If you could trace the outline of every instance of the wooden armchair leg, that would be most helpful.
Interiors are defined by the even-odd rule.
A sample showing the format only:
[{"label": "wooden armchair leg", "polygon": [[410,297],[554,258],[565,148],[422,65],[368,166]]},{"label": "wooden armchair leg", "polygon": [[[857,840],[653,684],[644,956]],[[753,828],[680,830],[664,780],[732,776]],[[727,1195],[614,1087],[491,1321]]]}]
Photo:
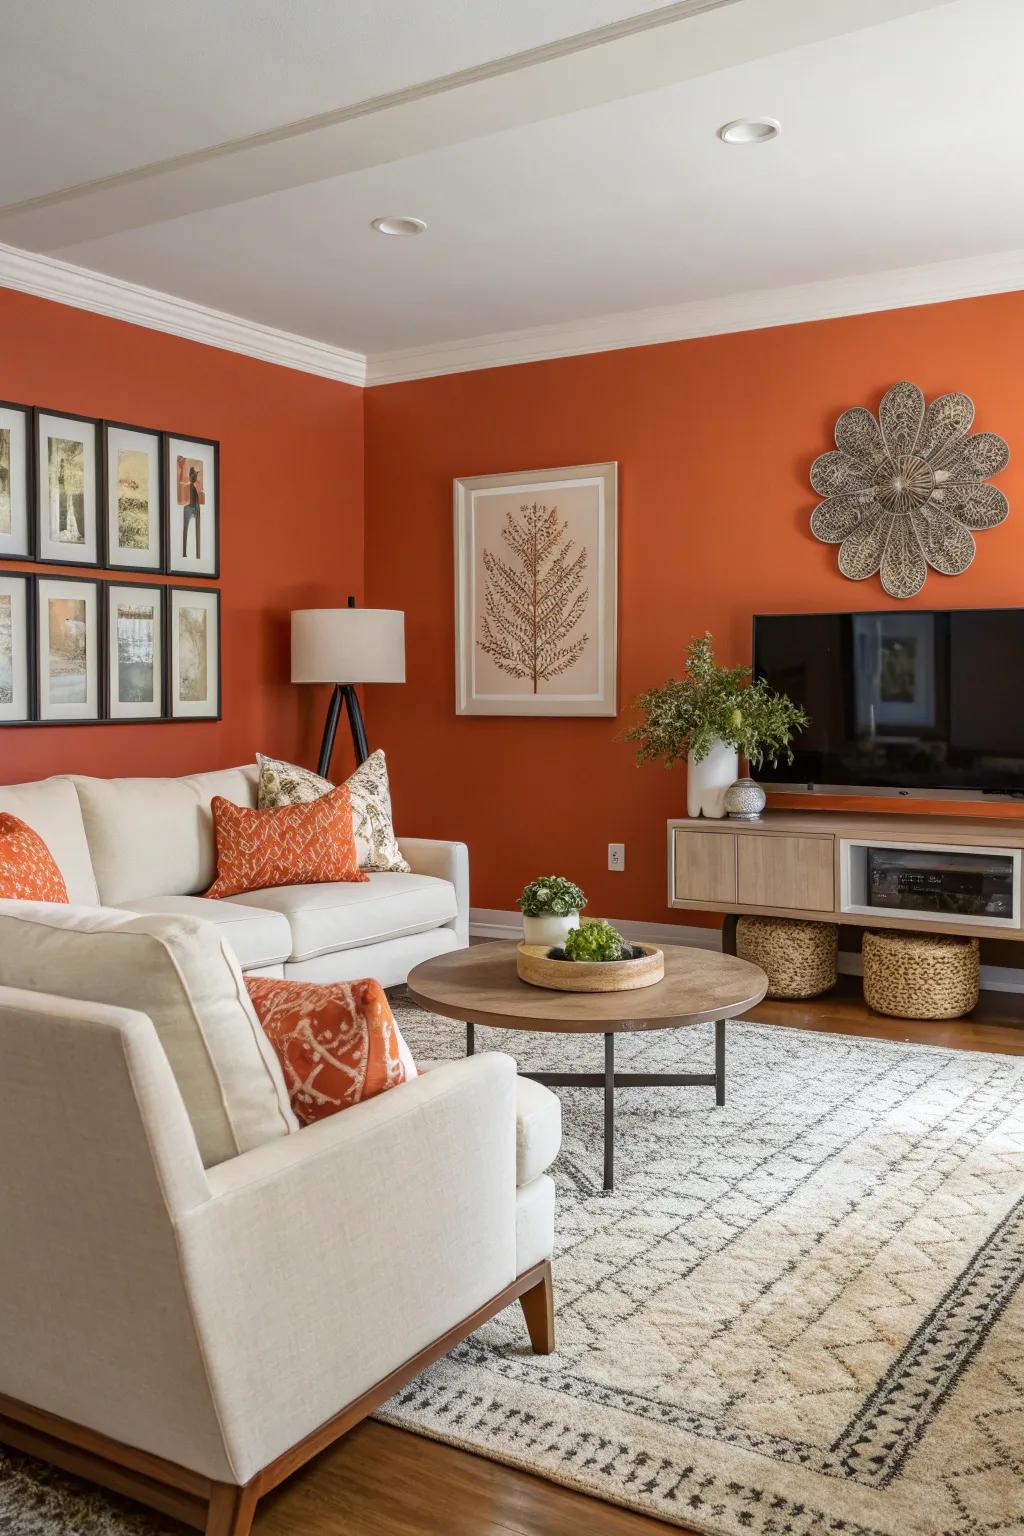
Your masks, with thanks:
[{"label": "wooden armchair leg", "polygon": [[554,1307],[552,1275],[550,1260],[544,1264],[542,1277],[532,1288],[521,1295],[519,1299],[534,1352],[538,1354],[551,1354],[555,1348]]},{"label": "wooden armchair leg", "polygon": [[204,1536],[250,1536],[255,1511],[259,1496],[256,1485],[240,1486],[222,1483],[213,1483],[211,1491]]}]

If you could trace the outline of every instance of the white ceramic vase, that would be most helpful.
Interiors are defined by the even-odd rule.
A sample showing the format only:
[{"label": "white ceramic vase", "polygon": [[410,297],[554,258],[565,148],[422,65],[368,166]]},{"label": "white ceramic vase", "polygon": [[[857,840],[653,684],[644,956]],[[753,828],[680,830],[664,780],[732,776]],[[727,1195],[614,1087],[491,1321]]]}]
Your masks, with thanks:
[{"label": "white ceramic vase", "polygon": [[547,914],[536,916],[523,915],[524,939],[526,943],[556,947],[564,945],[565,939],[570,930],[579,927],[579,911],[562,916]]},{"label": "white ceramic vase", "polygon": [[724,795],[726,791],[738,777],[739,757],[737,748],[717,740],[705,758],[695,763],[692,752],[688,755],[687,778],[687,814],[692,818],[702,816],[718,819],[725,817]]}]

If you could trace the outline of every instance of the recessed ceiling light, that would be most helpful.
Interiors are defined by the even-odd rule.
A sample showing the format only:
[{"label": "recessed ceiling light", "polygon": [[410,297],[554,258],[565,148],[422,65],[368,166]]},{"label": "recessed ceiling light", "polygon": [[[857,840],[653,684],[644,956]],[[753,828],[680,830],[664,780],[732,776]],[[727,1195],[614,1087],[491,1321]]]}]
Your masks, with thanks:
[{"label": "recessed ceiling light", "polygon": [[773,118],[763,117],[759,118],[740,118],[723,124],[718,130],[718,136],[725,144],[746,144],[765,143],[779,136],[782,127],[779,121]]},{"label": "recessed ceiling light", "polygon": [[374,219],[371,226],[383,235],[392,236],[415,235],[425,231],[427,227],[426,222],[418,218],[407,216],[387,216]]}]

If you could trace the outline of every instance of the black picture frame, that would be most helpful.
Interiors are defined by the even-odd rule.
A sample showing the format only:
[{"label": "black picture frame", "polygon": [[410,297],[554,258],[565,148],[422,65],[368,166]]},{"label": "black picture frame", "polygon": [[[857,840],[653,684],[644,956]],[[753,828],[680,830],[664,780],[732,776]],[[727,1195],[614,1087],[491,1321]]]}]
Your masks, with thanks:
[{"label": "black picture frame", "polygon": [[[160,725],[169,722],[169,693],[170,679],[168,649],[169,586],[164,583],[125,580],[119,575],[101,579],[100,623],[103,634],[103,674],[101,690],[101,722],[113,725]],[[155,594],[158,610],[156,622],[160,643],[159,669],[155,669],[160,691],[160,707],[158,712],[150,714],[115,715],[113,678],[116,661],[110,626],[112,591],[116,588]]]},{"label": "black picture frame", "polygon": [[[223,717],[222,607],[220,590],[214,587],[171,583],[166,586],[165,614],[166,618],[165,651],[167,674],[166,699],[167,720],[176,723],[183,720],[194,722],[207,721],[220,721]],[[174,674],[174,641],[173,632],[175,608],[175,595],[193,592],[213,601],[216,618],[216,712],[207,714],[199,713],[176,714],[177,697]]]},{"label": "black picture frame", "polygon": [[[101,516],[103,501],[102,471],[100,451],[100,418],[64,410],[38,406],[33,408],[33,452],[35,548],[34,563],[47,565],[80,566],[96,569],[105,568],[105,516]],[[43,535],[43,488],[47,479],[42,461],[40,438],[42,420],[47,417],[83,423],[92,428],[93,507],[95,526],[95,555],[88,558],[77,558],[63,550],[55,554],[45,552],[53,546]]]},{"label": "black picture frame", "polygon": [[[0,400],[0,410],[20,414],[24,419],[24,472],[23,487],[25,507],[25,547],[22,551],[14,547],[5,547],[3,541],[8,536],[0,533],[0,561],[34,561],[37,539],[37,511],[35,489],[35,449],[36,437],[33,407],[19,402]],[[13,501],[14,487],[9,483],[8,489]]]},{"label": "black picture frame", "polygon": [[24,594],[21,638],[25,659],[25,714],[17,718],[0,716],[0,729],[10,728],[15,729],[36,723],[37,627],[35,606],[36,600],[36,579],[33,574],[14,570],[0,569],[0,583],[15,582],[22,586]]},{"label": "black picture frame", "polygon": [[[165,573],[169,575],[190,576],[200,580],[217,580],[220,576],[220,441],[194,435],[165,432],[163,436],[164,462],[164,529]],[[179,444],[185,447],[195,445],[212,451],[213,475],[213,562],[210,568],[184,563],[183,557],[177,554],[177,529],[175,525],[175,510],[177,506],[177,482],[176,467],[172,466],[172,459],[177,457],[176,448]],[[186,527],[183,531],[183,544],[187,541],[188,531]],[[200,515],[197,531],[203,526]]]},{"label": "black picture frame", "polygon": [[[98,576],[81,576],[60,574],[34,576],[35,596],[33,607],[35,646],[34,679],[34,701],[35,715],[32,723],[38,725],[72,727],[106,723],[104,716],[104,679],[107,662],[103,619],[104,603],[104,579]],[[95,587],[96,715],[78,716],[46,716],[44,712],[43,689],[43,648],[40,637],[44,614],[44,604],[48,595],[43,590],[44,585],[50,583]]]},{"label": "black picture frame", "polygon": [[[165,513],[166,450],[165,435],[161,429],[105,418],[100,421],[99,460],[102,512],[103,552],[103,565],[106,570],[151,576],[167,574],[167,529]],[[111,431],[131,432],[154,440],[157,482],[156,497],[157,563],[149,565],[115,561],[113,544],[110,537],[111,496],[116,496],[116,486],[112,486],[109,468],[109,436]]]}]

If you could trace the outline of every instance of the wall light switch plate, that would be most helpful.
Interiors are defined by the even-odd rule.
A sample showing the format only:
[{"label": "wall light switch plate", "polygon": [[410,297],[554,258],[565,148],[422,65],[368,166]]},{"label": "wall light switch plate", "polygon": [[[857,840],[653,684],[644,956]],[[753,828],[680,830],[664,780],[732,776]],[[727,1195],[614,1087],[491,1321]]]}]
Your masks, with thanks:
[{"label": "wall light switch plate", "polygon": [[625,845],[620,843],[609,843],[608,848],[608,867],[609,871],[623,872],[625,867]]}]

